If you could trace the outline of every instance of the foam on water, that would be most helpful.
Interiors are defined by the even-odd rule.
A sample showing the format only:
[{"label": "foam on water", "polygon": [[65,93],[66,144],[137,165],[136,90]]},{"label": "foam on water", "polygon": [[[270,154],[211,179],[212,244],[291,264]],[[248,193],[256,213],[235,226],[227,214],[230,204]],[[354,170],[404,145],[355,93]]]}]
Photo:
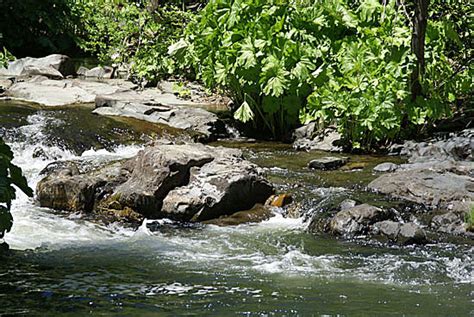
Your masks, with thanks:
[{"label": "foam on water", "polygon": [[[5,239],[13,249],[33,249],[38,247],[59,248],[64,245],[69,244],[93,243],[132,234],[124,229],[117,231],[85,221],[79,221],[73,216],[65,217],[54,214],[48,209],[37,206],[33,199],[28,197],[21,192],[17,190],[17,198],[12,205],[12,214],[14,218],[14,224],[12,230]],[[52,123],[52,119],[39,114],[27,117],[28,124],[18,128],[18,132],[22,134],[28,142],[17,142],[9,143],[14,153],[13,163],[21,167],[28,180],[30,187],[34,189],[41,178],[39,174],[49,163],[58,160],[76,160],[87,159],[93,161],[100,161],[132,157],[140,150],[141,146],[118,146],[115,151],[97,150],[92,149],[84,152],[81,156],[76,156],[69,151],[58,146],[46,145],[47,136],[43,132],[47,124],[63,124],[58,120]],[[42,152],[42,156],[34,158],[34,154],[39,148]]]},{"label": "foam on water", "polygon": [[[12,231],[6,236],[6,240],[13,249],[32,249],[40,247],[54,250],[74,246],[101,244],[104,248],[119,241],[122,246],[156,257],[157,261],[166,262],[184,270],[203,271],[213,270],[226,274],[252,274],[273,274],[289,276],[321,276],[334,279],[351,279],[408,285],[413,284],[436,283],[432,277],[441,271],[444,276],[443,282],[470,283],[474,281],[471,268],[472,256],[468,254],[448,258],[432,252],[416,251],[414,255],[401,255],[396,252],[389,252],[385,254],[362,255],[341,253],[311,254],[304,248],[303,241],[307,237],[304,231],[307,224],[301,219],[288,219],[279,214],[259,224],[249,224],[232,227],[205,226],[201,228],[186,230],[174,229],[169,232],[151,232],[147,225],[153,222],[164,226],[172,224],[170,220],[146,221],[136,232],[116,225],[107,227],[85,221],[74,215],[66,217],[37,206],[33,200],[18,192],[18,199],[13,202],[12,211],[15,221]],[[39,114],[28,117],[29,124],[18,129],[29,141],[25,143],[14,142],[10,144],[15,154],[14,163],[22,167],[31,187],[35,188],[40,179],[39,172],[54,160],[86,159],[94,162],[132,157],[140,150],[141,146],[121,146],[112,151],[90,149],[78,157],[66,149],[45,144],[43,129],[48,119]],[[179,294],[193,292],[205,292],[206,288],[175,283],[155,285],[143,290],[143,294]],[[322,194],[345,191],[341,188],[319,189]],[[40,146],[45,154],[42,158],[33,158],[33,154]]]}]

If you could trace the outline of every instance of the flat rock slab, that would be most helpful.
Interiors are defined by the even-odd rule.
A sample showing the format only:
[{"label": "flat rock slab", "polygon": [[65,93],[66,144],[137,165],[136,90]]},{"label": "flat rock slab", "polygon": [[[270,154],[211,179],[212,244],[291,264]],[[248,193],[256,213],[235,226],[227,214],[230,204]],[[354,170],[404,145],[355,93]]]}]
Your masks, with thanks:
[{"label": "flat rock slab", "polygon": [[373,181],[368,185],[369,189],[397,198],[424,205],[431,208],[441,208],[456,211],[467,211],[474,200],[474,178],[468,175],[460,175],[449,172],[440,172],[422,169],[420,170],[407,170],[383,175]]},{"label": "flat rock slab", "polygon": [[348,158],[346,157],[322,157],[324,158],[315,159],[311,161],[308,163],[308,167],[312,169],[327,170],[333,170],[338,168],[344,165],[348,162]]},{"label": "flat rock slab", "polygon": [[7,91],[6,95],[10,97],[46,106],[63,106],[81,103],[94,103],[97,95],[102,94],[110,94],[134,88],[134,84],[124,81],[107,81],[107,83],[89,81],[77,79],[55,80],[50,80],[45,77],[39,76],[27,81],[14,83]]},{"label": "flat rock slab", "polygon": [[213,113],[202,108],[205,105],[185,100],[178,99],[175,95],[168,93],[162,93],[157,89],[146,89],[142,91],[129,91],[97,96],[95,100],[96,106],[94,113],[101,115],[130,117],[154,123],[163,124],[176,128],[186,130],[197,132],[200,136],[197,140],[204,141],[215,140],[220,137],[227,137],[228,135],[225,124]]}]

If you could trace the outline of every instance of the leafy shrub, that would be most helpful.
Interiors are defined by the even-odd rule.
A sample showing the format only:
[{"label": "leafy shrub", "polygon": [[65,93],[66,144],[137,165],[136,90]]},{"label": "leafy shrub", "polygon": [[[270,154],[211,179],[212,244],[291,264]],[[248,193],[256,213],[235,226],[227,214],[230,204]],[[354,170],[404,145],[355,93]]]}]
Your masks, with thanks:
[{"label": "leafy shrub", "polygon": [[[208,87],[221,89],[229,93],[236,104],[235,117],[243,122],[252,121],[256,127],[264,127],[275,136],[282,135],[300,119],[303,123],[314,120],[320,121],[321,126],[336,123],[350,148],[366,148],[397,137],[409,127],[425,124],[450,113],[450,102],[473,87],[468,72],[456,73],[442,46],[454,38],[445,21],[441,24],[444,36],[431,40],[427,47],[427,62],[424,95],[412,102],[410,94],[410,77],[416,62],[411,52],[411,22],[405,7],[397,5],[395,1],[387,1],[385,5],[377,0],[348,1],[344,0],[296,1],[211,0],[195,20],[188,26],[186,39],[180,41],[172,51],[185,66],[191,65],[194,72]],[[450,83],[436,84],[443,78],[451,78]],[[437,24],[430,22],[431,31]]]},{"label": "leafy shrub", "polygon": [[175,69],[173,60],[167,54],[168,46],[178,39],[183,31],[191,13],[180,9],[176,6],[171,4],[152,7],[148,1],[141,1],[119,0],[115,1],[101,0],[88,0],[76,6],[76,12],[82,22],[82,33],[78,35],[78,45],[86,51],[95,54],[102,63],[131,64],[131,72],[140,80],[154,81],[161,76],[173,73]]},{"label": "leafy shrub", "polygon": [[21,190],[27,195],[31,197],[33,194],[32,190],[28,185],[26,180],[20,168],[12,163],[13,154],[9,146],[5,144],[3,140],[0,137],[0,238],[3,238],[4,234],[10,230],[12,226],[13,220],[11,213],[10,214],[11,203],[15,198],[15,189],[13,185],[17,186]]},{"label": "leafy shrub", "polygon": [[231,95],[238,107],[234,116],[244,122],[252,120],[257,127],[264,128],[274,136],[281,135],[298,122],[298,113],[311,91],[312,83],[315,77],[312,73],[316,71],[320,63],[318,58],[327,52],[329,28],[336,23],[336,17],[328,16],[328,23],[320,27],[317,20],[317,9],[303,3],[275,1],[259,1],[245,0],[239,1],[211,0],[200,13],[197,19],[189,24],[186,41],[182,41],[174,53],[179,56],[185,48],[187,52],[181,63],[186,66],[190,65],[198,78],[211,88],[219,88]]}]

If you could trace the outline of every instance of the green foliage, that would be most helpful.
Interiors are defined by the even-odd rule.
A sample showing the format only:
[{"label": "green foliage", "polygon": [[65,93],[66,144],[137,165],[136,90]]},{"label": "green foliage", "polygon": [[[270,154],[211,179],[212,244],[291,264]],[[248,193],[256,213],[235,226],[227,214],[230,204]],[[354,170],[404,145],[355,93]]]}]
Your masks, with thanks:
[{"label": "green foliage", "polygon": [[[327,39],[318,27],[315,10],[308,10],[307,5],[294,1],[286,3],[279,1],[235,1],[213,0],[201,11],[197,19],[188,25],[186,41],[181,41],[180,49],[174,51],[174,55],[185,55],[181,60],[182,65],[191,66],[198,79],[202,80],[209,88],[218,88],[230,94],[238,108],[234,116],[245,122],[252,120],[257,127],[263,127],[274,136],[279,136],[298,123],[298,113],[310,92],[314,77],[312,73],[317,70],[318,59],[326,49]],[[329,23],[325,28],[329,30]]]},{"label": "green foliage", "polygon": [[324,62],[324,78],[308,99],[308,111],[301,116],[304,121],[317,119],[323,124],[327,122],[335,122],[351,148],[369,147],[380,141],[393,138],[398,134],[404,117],[409,113],[412,120],[419,120],[419,115],[409,102],[409,82],[411,71],[414,65],[410,49],[410,29],[405,25],[403,17],[393,3],[385,6],[373,0],[360,2],[350,13],[352,24],[344,26],[343,36],[332,44]]},{"label": "green foliage", "polygon": [[173,4],[150,8],[148,1],[111,0],[85,0],[74,8],[82,23],[82,33],[78,37],[79,47],[98,56],[100,61],[104,63],[113,63],[117,65],[122,63],[131,64],[131,72],[140,80],[154,81],[161,76],[173,73],[175,69],[174,62],[167,54],[168,48],[172,43],[178,40],[191,13],[182,10]]},{"label": "green foliage", "polygon": [[177,82],[179,83],[174,83],[172,87],[173,92],[181,98],[185,99],[189,99],[191,96],[191,91],[188,87],[187,89],[185,85],[183,82]]},{"label": "green foliage", "polygon": [[9,146],[0,138],[0,238],[2,238],[6,232],[10,231],[13,221],[13,219],[10,213],[11,202],[16,198],[14,185],[24,192],[27,195],[31,197],[33,193],[32,189],[28,187],[27,181],[23,175],[20,168],[12,163],[13,154]]},{"label": "green foliage", "polygon": [[5,47],[17,56],[42,56],[54,53],[69,53],[76,52],[75,39],[75,31],[80,23],[72,12],[71,7],[79,2],[78,0],[7,0],[0,0],[0,47]]},{"label": "green foliage", "polygon": [[275,136],[282,135],[300,119],[304,123],[316,119],[322,126],[335,123],[351,148],[366,148],[399,137],[402,132],[412,131],[404,128],[425,125],[450,113],[453,102],[472,90],[472,65],[456,72],[456,67],[446,50],[467,42],[456,34],[465,27],[465,22],[450,22],[451,14],[430,22],[428,29],[430,36],[426,50],[427,55],[426,76],[422,79],[424,94],[414,102],[410,98],[410,76],[415,65],[415,59],[411,52],[411,19],[405,6],[400,6],[394,1],[387,1],[385,5],[377,0],[348,1],[344,0],[296,1],[212,0],[188,26],[186,39],[180,41],[172,51],[185,67],[191,65],[193,71],[208,87],[221,89],[230,94],[237,106],[234,117],[244,122],[251,121],[258,127],[264,127]]},{"label": "green foliage", "polygon": [[468,211],[465,215],[465,226],[467,231],[469,231],[474,232],[474,206],[473,204],[469,213]]},{"label": "green foliage", "polygon": [[16,60],[15,59],[15,58],[4,46],[3,51],[0,51],[0,67],[8,67],[8,62]]}]

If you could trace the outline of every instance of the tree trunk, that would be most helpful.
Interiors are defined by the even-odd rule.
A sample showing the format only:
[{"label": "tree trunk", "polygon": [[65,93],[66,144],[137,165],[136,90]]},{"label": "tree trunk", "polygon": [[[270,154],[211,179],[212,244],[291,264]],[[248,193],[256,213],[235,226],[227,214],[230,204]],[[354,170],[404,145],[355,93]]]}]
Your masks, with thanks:
[{"label": "tree trunk", "polygon": [[411,87],[412,101],[422,94],[421,80],[424,73],[425,67],[424,48],[425,42],[425,38],[428,16],[428,12],[429,0],[414,0],[415,9],[413,19],[413,28],[411,44],[411,48],[417,59],[417,62],[414,70],[411,76]]}]

